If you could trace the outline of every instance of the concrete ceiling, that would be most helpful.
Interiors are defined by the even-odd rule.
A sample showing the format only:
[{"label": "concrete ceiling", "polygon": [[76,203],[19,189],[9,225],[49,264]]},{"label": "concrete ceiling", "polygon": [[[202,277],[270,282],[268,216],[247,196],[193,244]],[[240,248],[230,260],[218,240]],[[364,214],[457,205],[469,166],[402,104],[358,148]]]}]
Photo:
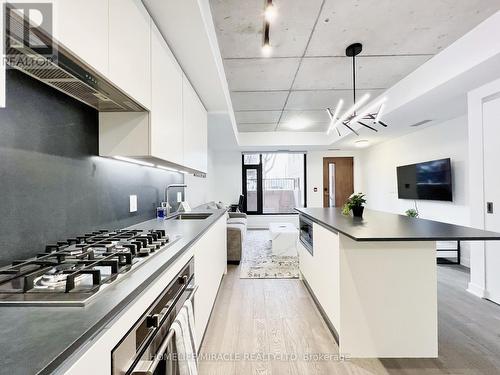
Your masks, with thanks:
[{"label": "concrete ceiling", "polygon": [[366,91],[374,98],[399,81],[467,32],[500,9],[500,0],[381,0],[377,1],[347,0],[274,0],[279,15],[271,27],[270,39],[274,54],[268,58],[261,57],[264,0],[210,0],[218,40],[223,60],[239,132],[298,131],[321,132],[327,129],[329,121],[324,108],[333,107],[341,97],[348,105],[352,104],[351,60],[345,57],[345,47],[354,42],[363,42],[364,50],[357,60],[357,87],[361,96]]}]

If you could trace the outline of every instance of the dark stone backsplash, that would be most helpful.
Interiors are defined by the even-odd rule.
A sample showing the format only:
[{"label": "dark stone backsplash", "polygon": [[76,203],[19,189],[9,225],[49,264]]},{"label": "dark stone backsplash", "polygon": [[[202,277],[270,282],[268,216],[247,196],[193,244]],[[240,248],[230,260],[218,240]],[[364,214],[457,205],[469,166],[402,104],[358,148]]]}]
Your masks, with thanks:
[{"label": "dark stone backsplash", "polygon": [[[0,110],[0,266],[15,260],[33,256],[44,250],[46,244],[98,229],[111,229],[124,227],[155,217],[155,208],[163,198],[164,187],[170,183],[183,183],[183,176],[178,173],[140,166],[98,156],[98,115],[97,111],[18,71],[7,70],[7,107]],[[132,193],[138,195],[138,212],[129,214],[129,197]]]}]

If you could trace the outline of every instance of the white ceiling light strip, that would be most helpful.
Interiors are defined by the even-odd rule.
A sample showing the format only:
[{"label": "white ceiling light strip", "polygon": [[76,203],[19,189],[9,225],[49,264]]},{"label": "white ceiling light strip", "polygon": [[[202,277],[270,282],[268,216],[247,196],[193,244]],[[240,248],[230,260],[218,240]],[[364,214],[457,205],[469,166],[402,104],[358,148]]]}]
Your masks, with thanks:
[{"label": "white ceiling light strip", "polygon": [[376,123],[380,121],[381,119],[382,114],[384,109],[385,109],[385,103],[386,102],[382,103],[379,109],[375,119],[374,122]]},{"label": "white ceiling light strip", "polygon": [[[371,114],[369,113],[374,110],[374,109],[383,105],[386,100],[386,98],[385,97],[380,100],[373,103],[364,108],[363,111],[351,120],[349,121],[352,123],[356,123],[363,120],[364,119],[371,119],[370,117],[368,118],[365,117]],[[378,118],[378,113],[377,116]]]},{"label": "white ceiling light strip", "polygon": [[335,111],[332,116],[332,114],[329,108],[327,108],[327,111],[330,117],[330,123],[329,127],[327,131],[327,135],[329,134],[334,127],[334,125],[342,107],[344,103],[343,99],[340,99],[335,109]]}]

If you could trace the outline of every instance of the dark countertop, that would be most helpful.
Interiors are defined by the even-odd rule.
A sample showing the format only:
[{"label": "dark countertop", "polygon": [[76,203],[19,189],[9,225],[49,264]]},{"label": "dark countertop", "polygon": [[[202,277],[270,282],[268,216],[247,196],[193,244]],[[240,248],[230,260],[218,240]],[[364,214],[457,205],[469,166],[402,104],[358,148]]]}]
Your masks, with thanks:
[{"label": "dark countertop", "polygon": [[182,237],[170,246],[161,250],[153,257],[154,261],[147,260],[119,281],[108,286],[84,307],[54,307],[4,306],[0,307],[0,330],[1,334],[0,345],[0,374],[19,375],[40,374],[50,374],[67,358],[94,336],[122,310],[135,301],[137,297],[177,259],[185,253],[199,237],[227,211],[222,209],[211,211],[215,214],[204,220],[173,220],[159,221],[154,219],[129,227],[141,229],[164,229],[172,238],[179,235]]},{"label": "dark countertop", "polygon": [[339,232],[356,241],[424,241],[459,240],[500,240],[500,233],[488,231],[423,219],[412,218],[402,215],[366,209],[364,211],[363,218],[354,218],[350,216],[342,215],[340,208],[295,208],[299,213],[328,229]]}]

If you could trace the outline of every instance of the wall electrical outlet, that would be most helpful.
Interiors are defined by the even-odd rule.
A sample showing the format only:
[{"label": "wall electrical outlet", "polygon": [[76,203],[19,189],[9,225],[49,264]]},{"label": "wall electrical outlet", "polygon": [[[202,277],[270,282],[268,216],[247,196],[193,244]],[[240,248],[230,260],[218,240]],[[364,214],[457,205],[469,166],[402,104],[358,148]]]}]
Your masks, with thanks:
[{"label": "wall electrical outlet", "polygon": [[137,212],[137,195],[130,195],[129,198],[129,209],[130,213],[135,212]]}]

